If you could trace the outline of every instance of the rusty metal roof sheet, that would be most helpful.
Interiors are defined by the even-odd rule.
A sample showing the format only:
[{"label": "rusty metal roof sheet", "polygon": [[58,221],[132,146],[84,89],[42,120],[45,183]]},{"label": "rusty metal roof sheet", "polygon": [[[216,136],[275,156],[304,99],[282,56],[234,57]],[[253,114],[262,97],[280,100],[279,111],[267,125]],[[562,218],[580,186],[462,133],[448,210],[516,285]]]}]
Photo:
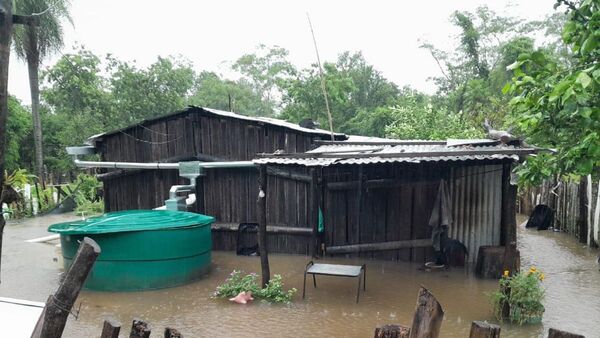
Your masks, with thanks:
[{"label": "rusty metal roof sheet", "polygon": [[524,148],[504,145],[482,146],[463,145],[463,146],[436,144],[371,144],[367,143],[359,144],[355,142],[348,144],[343,142],[325,143],[314,149],[302,154],[265,154],[253,161],[258,164],[290,164],[308,166],[326,166],[338,164],[359,164],[392,163],[400,162],[411,163],[448,161],[489,160],[505,159],[518,160],[520,155],[525,155],[537,152],[535,148]]}]

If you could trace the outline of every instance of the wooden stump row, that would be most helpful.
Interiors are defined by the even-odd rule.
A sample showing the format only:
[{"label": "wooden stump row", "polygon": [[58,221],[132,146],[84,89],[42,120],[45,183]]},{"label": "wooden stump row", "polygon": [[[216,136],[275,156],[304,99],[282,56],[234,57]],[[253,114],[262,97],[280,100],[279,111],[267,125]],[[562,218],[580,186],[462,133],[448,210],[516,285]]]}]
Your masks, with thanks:
[{"label": "wooden stump row", "polygon": [[[380,326],[375,329],[374,338],[436,338],[440,336],[440,330],[444,315],[444,311],[437,300],[425,287],[421,286],[419,292],[415,311],[411,327],[398,324],[388,324]],[[501,330],[500,326],[480,321],[472,321],[469,338],[500,338],[500,334]],[[550,328],[548,338],[585,338],[584,336]]]},{"label": "wooden stump row", "polygon": [[[151,329],[149,325],[144,321],[136,318],[137,319],[133,319],[131,329],[129,334],[129,338],[149,338],[151,334]],[[106,319],[103,325],[103,329],[100,338],[118,338],[121,328],[121,324],[113,319]],[[164,331],[164,338],[183,338],[183,335],[176,329],[167,327]]]}]

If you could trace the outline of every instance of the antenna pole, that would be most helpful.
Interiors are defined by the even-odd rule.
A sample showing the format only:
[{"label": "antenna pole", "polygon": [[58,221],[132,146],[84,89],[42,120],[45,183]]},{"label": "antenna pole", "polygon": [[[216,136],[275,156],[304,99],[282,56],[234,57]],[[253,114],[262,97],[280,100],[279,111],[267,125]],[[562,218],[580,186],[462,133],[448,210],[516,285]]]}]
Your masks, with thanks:
[{"label": "antenna pole", "polygon": [[311,32],[315,49],[319,70],[321,86],[323,93],[325,101],[326,109],[328,115],[329,127],[331,134],[331,139],[333,142],[334,138],[333,125],[332,116],[329,105],[324,76],[319,54],[316,40],[311,20],[308,12],[306,13]]}]

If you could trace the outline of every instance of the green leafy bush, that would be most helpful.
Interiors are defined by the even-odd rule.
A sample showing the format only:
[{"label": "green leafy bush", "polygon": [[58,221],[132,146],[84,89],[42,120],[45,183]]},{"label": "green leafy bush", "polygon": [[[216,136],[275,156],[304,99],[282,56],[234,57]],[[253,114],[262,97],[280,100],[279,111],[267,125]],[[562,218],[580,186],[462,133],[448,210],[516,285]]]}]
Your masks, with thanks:
[{"label": "green leafy bush", "polygon": [[100,214],[104,212],[104,205],[102,200],[98,198],[98,191],[102,186],[101,182],[99,182],[95,176],[84,174],[79,174],[75,182],[77,186],[77,191],[74,196],[77,206],[75,212],[85,215],[89,215]]},{"label": "green leafy bush", "polygon": [[496,317],[500,320],[505,320],[522,325],[526,323],[530,323],[539,322],[545,310],[542,303],[545,293],[540,283],[546,278],[543,273],[532,266],[528,272],[521,272],[510,277],[507,270],[499,282],[499,290],[490,295]]},{"label": "green leafy bush", "polygon": [[282,278],[279,274],[274,275],[265,288],[261,288],[258,279],[258,275],[254,273],[243,275],[241,271],[234,270],[225,281],[222,285],[218,286],[214,295],[221,298],[228,298],[237,296],[241,292],[247,292],[251,290],[253,297],[273,302],[284,303],[290,303],[297,290],[294,288],[284,291],[283,286]]}]

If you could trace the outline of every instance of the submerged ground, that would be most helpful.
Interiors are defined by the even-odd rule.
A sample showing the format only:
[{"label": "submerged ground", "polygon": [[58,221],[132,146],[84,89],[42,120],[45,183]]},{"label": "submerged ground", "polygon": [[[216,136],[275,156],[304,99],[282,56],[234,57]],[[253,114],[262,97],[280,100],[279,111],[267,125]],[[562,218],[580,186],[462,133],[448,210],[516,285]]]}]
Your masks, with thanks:
[{"label": "submerged ground", "polygon": [[[165,326],[176,327],[187,337],[371,337],[377,325],[388,323],[410,324],[419,285],[427,286],[441,303],[446,313],[442,329],[442,337],[468,337],[471,320],[494,320],[486,294],[497,288],[497,282],[476,279],[473,274],[461,269],[439,272],[424,272],[416,265],[395,262],[367,261],[367,291],[361,295],[360,303],[355,305],[356,280],[320,277],[317,290],[307,285],[307,299],[301,300],[302,272],[309,257],[289,255],[270,255],[271,271],[282,275],[287,287],[294,287],[300,290],[292,305],[272,305],[257,303],[244,306],[232,304],[224,300],[211,298],[215,287],[224,280],[233,269],[241,269],[247,272],[260,272],[259,259],[255,257],[240,257],[228,252],[214,252],[211,272],[202,280],[186,286],[156,291],[129,293],[112,293],[82,292],[76,304],[82,303],[79,319],[70,318],[64,337],[99,337],[103,320],[107,315],[118,319],[126,328],[134,317],[139,317],[149,322],[155,330],[154,335],[160,336]],[[523,269],[533,265],[545,272],[546,310],[542,324],[520,327],[502,325],[502,337],[543,337],[550,326],[582,334],[589,338],[600,337],[600,273],[596,260],[597,251],[585,248],[570,236],[561,233],[529,231],[519,228],[519,239]],[[24,240],[47,235],[46,229],[49,224],[76,218],[72,215],[41,217],[20,222],[10,222],[5,228],[0,295],[44,302],[48,295],[56,290],[61,269],[59,262],[60,251],[52,245],[24,243]],[[327,258],[327,262],[364,263],[357,260]]]}]

